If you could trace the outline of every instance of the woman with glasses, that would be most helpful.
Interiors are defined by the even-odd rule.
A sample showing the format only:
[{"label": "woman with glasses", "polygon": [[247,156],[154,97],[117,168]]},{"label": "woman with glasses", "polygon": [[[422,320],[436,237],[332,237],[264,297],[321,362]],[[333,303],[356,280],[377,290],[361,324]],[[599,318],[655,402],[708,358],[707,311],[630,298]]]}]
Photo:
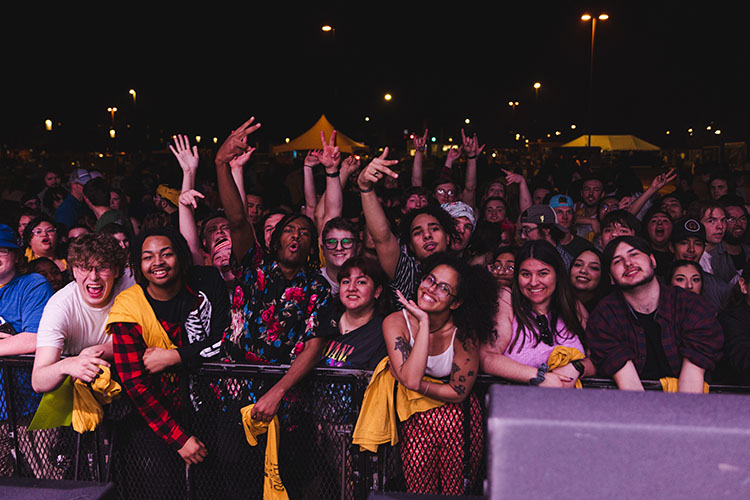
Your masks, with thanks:
[{"label": "woman with glasses", "polygon": [[321,273],[331,286],[332,295],[338,295],[339,291],[339,273],[344,263],[351,258],[359,254],[359,244],[357,236],[358,232],[357,227],[352,223],[342,217],[337,217],[328,221],[323,228],[321,239],[321,247],[326,265],[320,269]]},{"label": "woman with glasses", "polygon": [[23,237],[26,246],[25,255],[28,263],[40,257],[45,257],[53,261],[59,268],[61,272],[67,272],[67,263],[65,259],[58,255],[58,244],[59,240],[55,223],[49,216],[41,215],[29,222],[24,230]]},{"label": "woman with glasses", "polygon": [[493,255],[492,263],[487,266],[489,270],[501,286],[511,290],[515,267],[515,257],[517,249],[511,246],[502,246],[495,251]]},{"label": "woman with glasses", "polygon": [[[483,266],[471,266],[451,255],[440,253],[425,259],[422,280],[418,287],[416,301],[408,300],[398,291],[398,297],[404,309],[388,316],[382,325],[392,374],[406,388],[443,403],[437,407],[413,414],[402,426],[401,456],[407,487],[410,492],[430,494],[465,494],[465,485],[471,485],[476,475],[482,448],[482,420],[479,402],[472,390],[479,368],[479,345],[489,340],[497,307],[497,283]],[[445,384],[426,380],[425,376],[449,379]]]},{"label": "woman with glasses", "polygon": [[574,296],[563,261],[554,246],[544,240],[532,240],[523,245],[516,256],[512,290],[502,289],[500,295],[500,308],[496,320],[497,336],[492,343],[485,345],[481,355],[482,368],[484,372],[516,382],[547,387],[574,387],[577,378],[594,374],[594,367],[588,359],[580,359],[549,370],[550,356],[557,346],[576,349],[581,356],[585,356],[583,341],[587,313]]}]

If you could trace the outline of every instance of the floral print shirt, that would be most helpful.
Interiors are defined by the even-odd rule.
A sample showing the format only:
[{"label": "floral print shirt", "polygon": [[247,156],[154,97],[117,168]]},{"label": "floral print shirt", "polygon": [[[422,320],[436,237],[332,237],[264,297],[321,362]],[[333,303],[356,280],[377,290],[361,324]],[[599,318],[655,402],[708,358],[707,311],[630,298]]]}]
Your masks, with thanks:
[{"label": "floral print shirt", "polygon": [[236,283],[233,295],[231,324],[225,333],[223,341],[226,354],[236,361],[256,363],[289,364],[304,349],[306,340],[320,336],[323,330],[318,327],[330,320],[332,300],[329,283],[316,270],[305,267],[290,281],[285,279],[277,262],[263,253],[260,247],[255,245],[239,264],[235,262]]}]

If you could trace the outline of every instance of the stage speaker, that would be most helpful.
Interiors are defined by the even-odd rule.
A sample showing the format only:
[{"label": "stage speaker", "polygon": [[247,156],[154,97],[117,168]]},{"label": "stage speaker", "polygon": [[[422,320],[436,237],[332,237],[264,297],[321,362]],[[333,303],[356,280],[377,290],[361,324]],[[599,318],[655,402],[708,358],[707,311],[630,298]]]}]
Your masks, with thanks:
[{"label": "stage speaker", "polygon": [[488,393],[488,467],[485,491],[488,499],[564,498],[569,499],[694,499],[747,498],[750,485],[750,397],[743,395],[715,394],[701,395],[588,389],[574,390],[502,385],[493,385]]},{"label": "stage speaker", "polygon": [[50,480],[14,477],[0,477],[0,499],[27,500],[36,500],[40,499],[49,500],[112,500],[116,498],[116,492],[113,484],[63,480]]}]

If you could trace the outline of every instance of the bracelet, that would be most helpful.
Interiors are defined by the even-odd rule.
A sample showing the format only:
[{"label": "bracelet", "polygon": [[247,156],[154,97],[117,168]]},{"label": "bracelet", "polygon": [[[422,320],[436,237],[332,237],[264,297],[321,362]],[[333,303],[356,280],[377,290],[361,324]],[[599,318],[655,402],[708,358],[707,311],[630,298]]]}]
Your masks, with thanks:
[{"label": "bracelet", "polygon": [[374,187],[374,185],[369,188],[365,189],[361,188],[359,188],[360,193],[368,193],[373,191]]},{"label": "bracelet", "polygon": [[313,169],[313,166],[303,165],[304,169],[305,168]]},{"label": "bracelet", "polygon": [[575,360],[570,362],[570,363],[579,373],[579,378],[583,377],[585,370],[585,366],[582,361],[583,360]]},{"label": "bracelet", "polygon": [[469,156],[466,158],[470,160],[472,159],[476,159],[477,157],[477,155],[473,155],[475,156]]},{"label": "bracelet", "polygon": [[427,392],[429,387],[431,383],[432,382],[428,380],[424,390],[422,393],[423,395],[427,395]]},{"label": "bracelet", "polygon": [[336,173],[330,173],[326,172],[326,177],[333,178],[339,177],[339,171],[334,172]]},{"label": "bracelet", "polygon": [[545,363],[543,363],[539,366],[536,377],[529,379],[529,385],[534,386],[538,386],[545,381],[545,375],[549,369],[548,365]]}]

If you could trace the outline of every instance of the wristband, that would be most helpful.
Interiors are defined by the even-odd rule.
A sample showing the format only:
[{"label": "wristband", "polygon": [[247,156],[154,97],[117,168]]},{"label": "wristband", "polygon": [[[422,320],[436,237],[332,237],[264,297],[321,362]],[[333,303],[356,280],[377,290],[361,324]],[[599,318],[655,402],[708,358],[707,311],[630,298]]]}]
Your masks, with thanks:
[{"label": "wristband", "polygon": [[475,156],[469,156],[467,157],[469,160],[474,159],[478,158],[477,157],[477,155],[473,155]]},{"label": "wristband", "polygon": [[303,165],[304,169],[305,168],[313,169],[313,166]]},{"label": "wristband", "polygon": [[579,372],[579,378],[583,377],[585,370],[585,366],[582,361],[583,360],[575,360],[569,363]]},{"label": "wristband", "polygon": [[330,173],[326,172],[326,177],[335,178],[335,177],[339,177],[339,172],[338,170],[334,173]]},{"label": "wristband", "polygon": [[374,190],[374,185],[369,188],[365,189],[364,189],[360,187],[359,189],[360,193],[368,193]]},{"label": "wristband", "polygon": [[543,363],[539,366],[536,377],[529,379],[529,385],[534,386],[538,386],[545,381],[545,375],[549,368],[546,363]]}]

